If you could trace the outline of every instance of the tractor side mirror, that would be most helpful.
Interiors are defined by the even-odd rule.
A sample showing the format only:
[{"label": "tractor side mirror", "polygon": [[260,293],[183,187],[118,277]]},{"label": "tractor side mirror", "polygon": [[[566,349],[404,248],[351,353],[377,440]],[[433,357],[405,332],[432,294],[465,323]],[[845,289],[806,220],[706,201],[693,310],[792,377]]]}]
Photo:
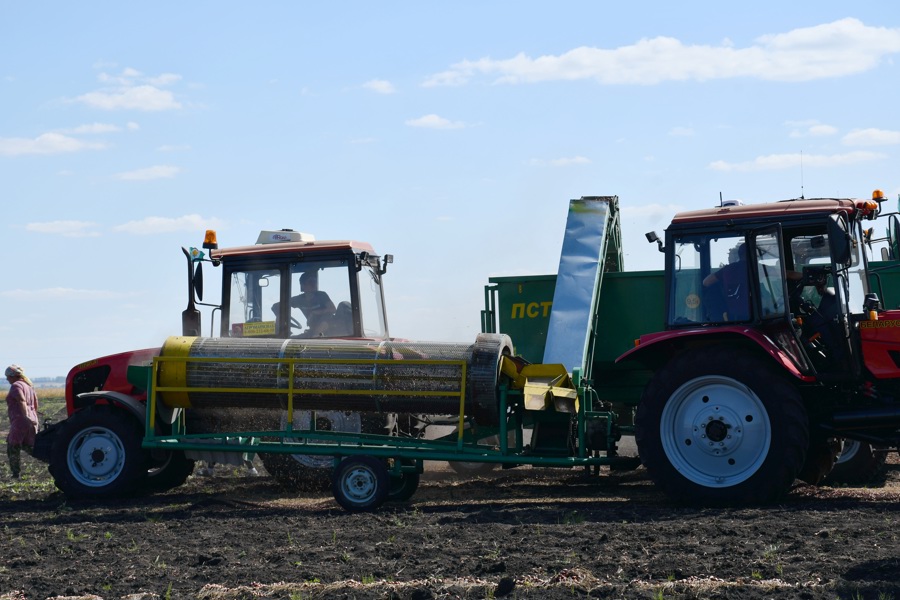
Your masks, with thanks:
[{"label": "tractor side mirror", "polygon": [[193,288],[196,295],[197,300],[202,302],[203,298],[203,275],[202,262],[198,261],[195,268],[193,278]]},{"label": "tractor side mirror", "polygon": [[666,252],[662,241],[654,230],[645,234],[646,239],[650,243],[656,243],[660,252]]}]

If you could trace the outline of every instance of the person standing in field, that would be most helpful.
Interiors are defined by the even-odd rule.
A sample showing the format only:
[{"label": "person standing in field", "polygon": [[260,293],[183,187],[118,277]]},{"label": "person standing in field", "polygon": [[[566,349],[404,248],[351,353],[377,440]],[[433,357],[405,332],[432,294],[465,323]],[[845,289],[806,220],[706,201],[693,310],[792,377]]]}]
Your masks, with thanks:
[{"label": "person standing in field", "polygon": [[6,399],[10,428],[7,438],[7,454],[13,478],[19,478],[21,470],[21,452],[23,448],[30,454],[32,454],[39,423],[38,414],[38,399],[31,382],[20,366],[13,364],[8,367],[4,373],[11,386]]}]

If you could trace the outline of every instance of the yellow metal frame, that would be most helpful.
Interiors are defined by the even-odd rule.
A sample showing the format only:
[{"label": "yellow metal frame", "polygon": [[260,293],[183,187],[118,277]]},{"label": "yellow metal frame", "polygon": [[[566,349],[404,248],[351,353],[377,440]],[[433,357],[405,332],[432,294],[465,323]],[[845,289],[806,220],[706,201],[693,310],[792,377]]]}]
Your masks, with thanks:
[{"label": "yellow metal frame", "polygon": [[[286,394],[288,399],[288,417],[287,432],[293,432],[294,414],[294,396],[308,394],[341,396],[346,395],[459,397],[458,444],[462,446],[465,409],[467,366],[466,360],[388,359],[348,359],[297,358],[191,357],[180,351],[174,356],[157,356],[152,359],[152,380],[158,384],[153,385],[148,399],[149,431],[154,431],[159,393],[174,394],[166,405],[172,407],[191,408],[188,392],[200,393],[204,392],[266,394]],[[388,365],[396,367],[428,365],[459,366],[461,371],[458,391],[376,390],[368,389],[333,390],[324,389],[295,389],[293,385],[295,369],[298,365],[311,363],[318,364],[373,365]],[[239,388],[213,387],[188,387],[186,379],[187,363],[206,363],[271,364],[287,366],[287,387]],[[183,363],[182,368],[165,369],[165,363]],[[170,377],[173,381],[166,381]]]}]

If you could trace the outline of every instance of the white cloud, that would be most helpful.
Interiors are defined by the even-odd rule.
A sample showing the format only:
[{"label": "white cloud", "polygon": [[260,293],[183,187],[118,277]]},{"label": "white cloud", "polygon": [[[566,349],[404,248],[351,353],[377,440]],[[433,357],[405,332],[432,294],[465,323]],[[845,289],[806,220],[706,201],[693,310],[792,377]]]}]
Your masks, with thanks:
[{"label": "white cloud", "polygon": [[146,181],[160,179],[173,178],[182,171],[179,167],[168,165],[159,165],[127,172],[118,173],[114,177],[119,180],[136,181]]},{"label": "white cloud", "polygon": [[149,111],[161,111],[181,108],[181,104],[174,100],[174,95],[170,92],[147,85],[109,91],[101,91],[91,92],[78,97],[74,100],[92,107],[107,110],[131,109]]},{"label": "white cloud", "polygon": [[45,133],[33,139],[21,138],[0,138],[0,155],[11,156],[35,154],[40,155],[46,155],[76,152],[84,150],[94,150],[106,148],[104,143],[88,143],[60,133]]},{"label": "white cloud", "polygon": [[77,135],[82,134],[92,134],[113,133],[122,131],[121,127],[111,124],[95,123],[78,126],[70,129],[61,130],[62,133],[73,134]]},{"label": "white cloud", "polygon": [[96,237],[100,235],[95,229],[99,227],[98,223],[72,220],[57,220],[57,221],[29,223],[25,225],[25,230],[31,232],[55,235],[66,237]]},{"label": "white cloud", "polygon": [[529,165],[542,167],[546,166],[555,167],[564,167],[574,165],[590,164],[591,162],[588,158],[580,156],[576,156],[574,157],[567,157],[552,159],[532,159],[528,161]]},{"label": "white cloud", "polygon": [[830,168],[882,159],[887,155],[872,152],[858,151],[844,154],[828,155],[813,155],[797,153],[789,154],[776,154],[758,157],[754,160],[736,163],[731,163],[724,161],[714,161],[707,166],[711,169],[721,171],[749,172],[775,170],[804,167],[819,168]]},{"label": "white cloud", "polygon": [[692,128],[678,126],[673,128],[669,131],[669,135],[675,137],[692,137],[695,133]]},{"label": "white cloud", "polygon": [[134,122],[128,122],[126,126],[128,130],[133,131],[139,130],[140,129],[140,125],[138,123]]},{"label": "white cloud", "polygon": [[727,40],[718,46],[702,45],[686,45],[678,39],[662,36],[638,41],[632,45],[609,49],[582,46],[559,55],[546,55],[534,58],[522,53],[508,59],[496,60],[488,58],[462,61],[426,79],[424,86],[462,85],[479,76],[490,77],[496,84],[511,84],[592,79],[602,84],[652,85],[667,81],[702,81],[743,77],[772,81],[804,81],[845,76],[873,69],[886,57],[900,52],[900,29],[867,26],[853,17],[833,22],[759,37],[754,44],[745,48],[736,48]]},{"label": "white cloud", "polygon": [[789,135],[793,138],[814,137],[830,136],[835,134],[839,131],[836,127],[829,125],[820,123],[815,120],[807,120],[803,121],[789,121],[785,124],[792,128],[792,130]]},{"label": "white cloud", "polygon": [[363,84],[363,88],[382,94],[392,94],[396,92],[395,87],[389,81],[383,80],[371,80]]},{"label": "white cloud", "polygon": [[111,75],[107,73],[100,73],[98,78],[101,83],[108,84],[108,87],[78,96],[72,101],[82,103],[94,108],[105,110],[131,110],[158,111],[179,109],[183,105],[175,99],[173,92],[162,89],[180,81],[181,75],[167,73],[151,77],[146,77],[135,69],[127,68],[117,75]]},{"label": "white cloud", "polygon": [[105,290],[93,290],[56,287],[32,290],[19,289],[0,291],[0,296],[16,300],[31,302],[45,300],[50,300],[56,302],[60,300],[71,300],[75,301],[94,300],[119,299],[138,296],[139,292],[129,292]]},{"label": "white cloud", "polygon": [[466,127],[465,123],[458,121],[454,122],[434,114],[430,114],[414,119],[407,120],[405,124],[412,127],[416,127],[434,129],[458,129]]},{"label": "white cloud", "polygon": [[215,218],[205,218],[197,213],[174,218],[164,217],[149,217],[139,220],[132,221],[113,227],[114,231],[132,234],[138,234],[145,235],[185,231],[189,232],[202,231],[209,229],[221,229],[223,225],[222,220]]},{"label": "white cloud", "polygon": [[867,146],[890,145],[900,144],[900,131],[876,129],[875,128],[853,130],[842,138],[842,142],[846,145],[853,146]]}]

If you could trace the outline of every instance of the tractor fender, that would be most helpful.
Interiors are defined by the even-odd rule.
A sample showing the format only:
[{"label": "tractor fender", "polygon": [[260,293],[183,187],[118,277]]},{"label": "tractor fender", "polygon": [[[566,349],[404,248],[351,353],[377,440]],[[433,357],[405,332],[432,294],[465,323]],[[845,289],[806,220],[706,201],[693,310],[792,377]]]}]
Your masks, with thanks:
[{"label": "tractor fender", "polygon": [[143,428],[146,423],[146,408],[144,402],[140,401],[129,395],[120,392],[110,391],[105,392],[91,392],[83,393],[77,396],[74,403],[76,410],[80,410],[98,404],[100,400],[108,404],[122,408],[136,418]]},{"label": "tractor fender", "polygon": [[[78,395],[75,399],[74,405],[76,412],[95,405],[102,401],[109,405],[118,407],[135,417],[142,428],[146,425],[146,410],[143,402],[121,392],[107,391],[109,392],[91,392]],[[49,463],[51,458],[51,451],[55,440],[61,429],[62,424],[66,421],[61,421],[55,423],[45,422],[41,430],[37,433],[33,453],[33,458]]]},{"label": "tractor fender", "polygon": [[726,343],[739,345],[757,351],[771,359],[780,369],[802,382],[814,382],[815,378],[803,373],[789,355],[770,338],[756,329],[744,326],[730,326],[713,329],[697,329],[675,330],[645,335],[640,337],[635,347],[626,352],[616,359],[617,363],[629,361],[638,361],[655,370],[678,353],[692,347]]}]

